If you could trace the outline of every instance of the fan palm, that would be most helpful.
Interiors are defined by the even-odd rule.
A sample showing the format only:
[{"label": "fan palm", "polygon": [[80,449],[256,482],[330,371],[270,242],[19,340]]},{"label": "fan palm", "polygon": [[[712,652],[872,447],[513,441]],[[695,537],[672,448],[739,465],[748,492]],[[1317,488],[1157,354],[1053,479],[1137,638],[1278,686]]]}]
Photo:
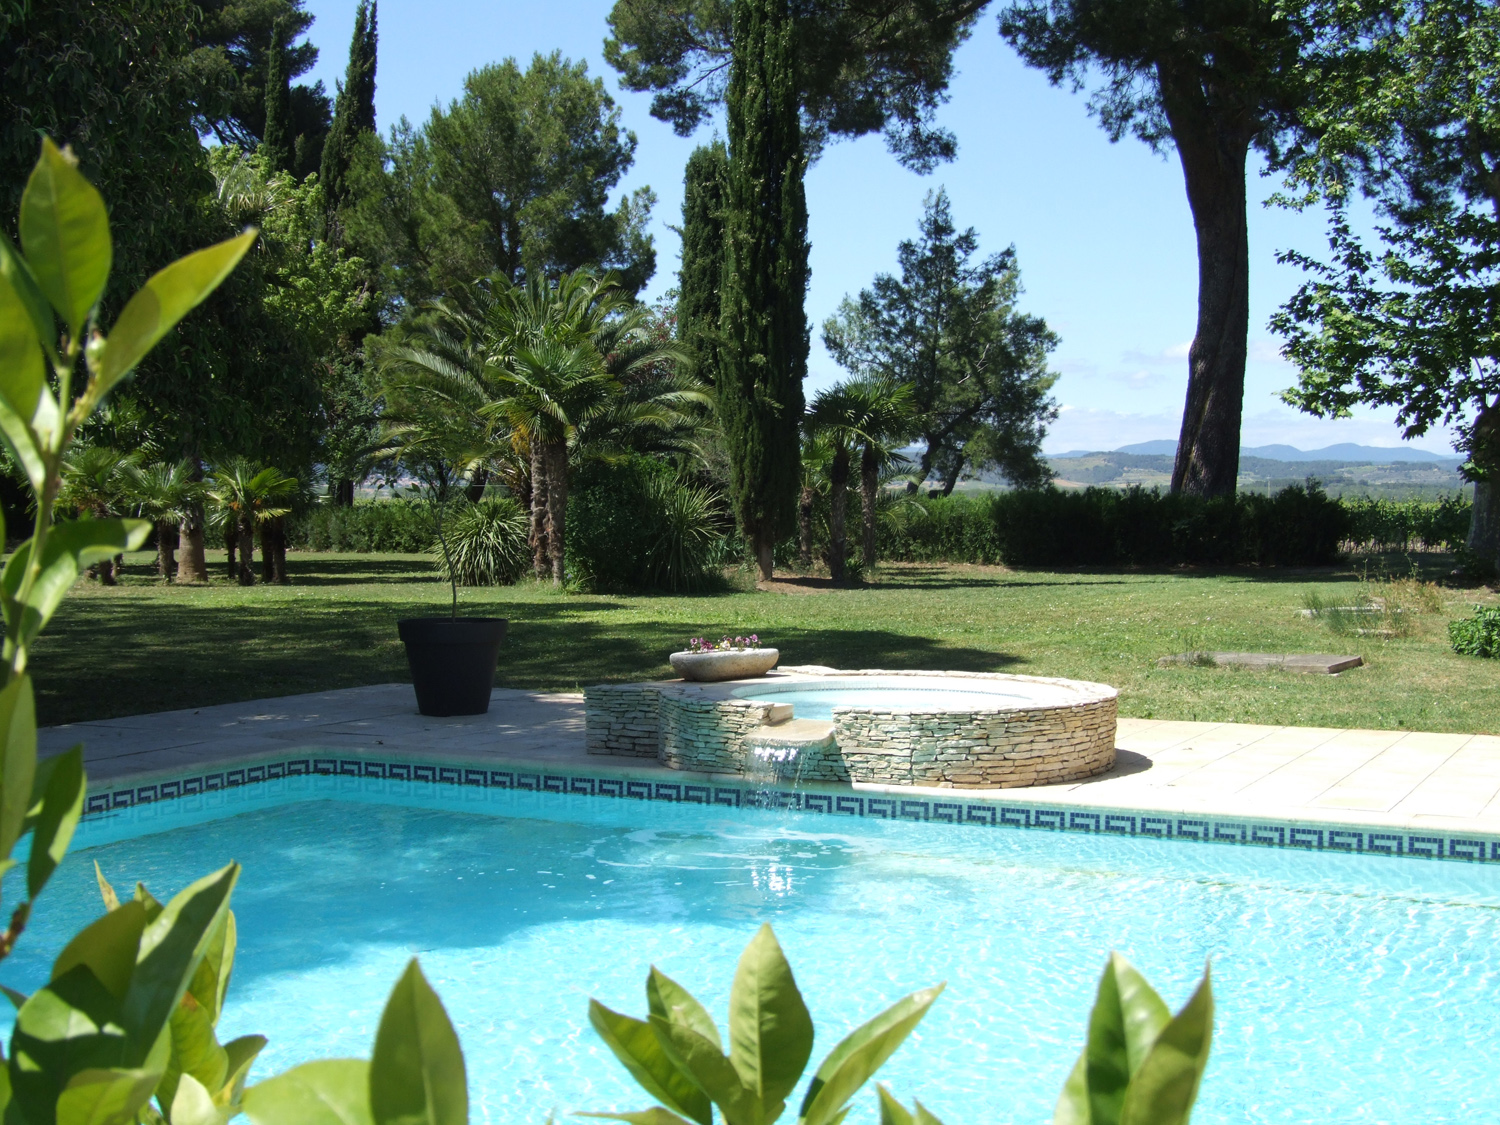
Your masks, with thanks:
[{"label": "fan palm", "polygon": [[131,465],[126,470],[123,488],[125,495],[140,516],[151,520],[155,524],[158,553],[157,563],[158,572],[165,581],[171,581],[176,569],[174,544],[180,521],[194,513],[202,498],[204,486],[194,479],[194,465],[185,460],[174,464],[157,462],[144,466]]},{"label": "fan palm", "polygon": [[[73,448],[63,465],[62,484],[58,499],[61,504],[71,506],[97,519],[121,515],[127,505],[126,486],[129,471],[136,463],[137,457],[103,444]],[[116,584],[116,560],[106,559],[98,564],[98,577],[104,585]]]},{"label": "fan palm", "polygon": [[[234,530],[239,557],[238,580],[241,586],[253,586],[255,579],[252,561],[255,533],[258,526],[288,514],[298,487],[297,480],[272,467],[258,468],[243,460],[236,460],[214,471],[206,495]],[[283,573],[276,576],[278,582],[286,580]]]},{"label": "fan palm", "polygon": [[829,460],[830,502],[830,573],[835,582],[844,582],[847,557],[846,514],[851,463],[856,452],[859,456],[862,506],[864,521],[863,557],[866,566],[875,562],[875,530],[880,468],[900,457],[889,444],[905,437],[912,419],[910,387],[878,379],[861,379],[838,383],[818,394],[808,410],[804,424],[807,434],[825,440],[831,452]]}]

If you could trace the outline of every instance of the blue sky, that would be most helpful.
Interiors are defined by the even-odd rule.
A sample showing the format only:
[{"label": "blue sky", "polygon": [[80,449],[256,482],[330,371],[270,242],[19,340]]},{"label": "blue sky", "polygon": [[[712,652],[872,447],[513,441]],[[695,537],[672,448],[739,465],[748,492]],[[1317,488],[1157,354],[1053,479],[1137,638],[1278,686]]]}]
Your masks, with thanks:
[{"label": "blue sky", "polygon": [[[894,269],[897,242],[913,235],[926,192],[946,185],[958,224],[977,228],[987,253],[1015,244],[1026,290],[1021,306],[1044,317],[1062,339],[1051,366],[1062,375],[1053,393],[1063,408],[1045,443],[1046,450],[1109,449],[1132,442],[1177,436],[1196,308],[1196,258],[1191,222],[1175,153],[1164,160],[1135,139],[1111,144],[1085,109],[1085,96],[1049,86],[1042,74],[1025,67],[996,31],[994,7],[956,58],[959,73],[939,120],[959,137],[959,158],[924,177],[901,169],[877,137],[840,143],[829,149],[808,176],[812,277],[807,311],[815,330],[808,389],[828,384],[842,374],[818,343],[818,329],[843,296],[868,285],[876,273]],[[381,0],[377,114],[382,132],[403,114],[420,123],[435,103],[456,97],[467,72],[492,61],[558,49],[602,75],[640,141],[635,164],[620,190],[649,184],[660,197],[654,220],[659,269],[646,295],[656,296],[673,284],[680,243],[667,226],[680,220],[682,168],[691,149],[712,131],[685,140],[649,116],[649,95],[621,91],[601,52],[610,0],[485,0]],[[1307,449],[1343,441],[1395,446],[1401,438],[1389,412],[1366,411],[1338,422],[1313,419],[1279,403],[1275,394],[1295,380],[1265,322],[1299,282],[1299,271],[1276,264],[1276,251],[1293,247],[1316,252],[1324,246],[1321,213],[1295,214],[1259,206],[1277,183],[1251,175],[1251,325],[1243,436],[1245,445],[1285,443]],[[344,69],[356,0],[306,0],[316,21],[308,36],[322,51],[314,77],[332,88]],[[1451,451],[1444,435],[1432,433],[1414,444],[1444,453]]]}]

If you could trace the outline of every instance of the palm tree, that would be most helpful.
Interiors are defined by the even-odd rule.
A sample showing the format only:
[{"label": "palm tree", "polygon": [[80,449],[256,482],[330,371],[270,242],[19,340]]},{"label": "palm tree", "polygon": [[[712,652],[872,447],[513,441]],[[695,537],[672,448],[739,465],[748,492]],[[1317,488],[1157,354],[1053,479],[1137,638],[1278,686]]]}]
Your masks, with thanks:
[{"label": "palm tree", "polygon": [[155,462],[144,467],[132,465],[127,468],[124,484],[125,495],[140,516],[154,521],[158,549],[157,568],[164,581],[170,582],[176,572],[175,553],[175,540],[179,533],[179,523],[195,511],[203,496],[203,484],[194,479],[194,464],[184,460],[174,464]]},{"label": "palm tree", "polygon": [[857,379],[839,383],[818,394],[809,408],[804,425],[809,435],[825,440],[829,448],[830,510],[830,572],[834,582],[844,582],[847,557],[846,518],[850,467],[855,452],[859,454],[863,528],[863,562],[871,567],[876,559],[875,533],[880,469],[901,457],[891,447],[893,442],[904,440],[912,423],[911,386],[882,379]]},{"label": "palm tree", "polygon": [[804,432],[801,455],[802,483],[798,506],[799,536],[798,564],[805,572],[812,567],[813,518],[817,495],[830,473],[833,450],[824,433]]},{"label": "palm tree", "polygon": [[[64,463],[59,503],[71,506],[96,518],[107,518],[120,515],[127,505],[126,488],[127,476],[137,457],[102,444],[74,448]],[[116,585],[116,566],[122,559],[118,555],[115,560],[106,559],[98,564],[97,575],[104,585]]]},{"label": "palm tree", "polygon": [[530,510],[529,539],[536,577],[563,580],[567,483],[571,457],[580,450],[683,449],[710,409],[703,388],[675,368],[684,358],[672,342],[652,337],[647,316],[613,281],[579,271],[551,283],[539,278],[511,288],[498,278],[485,280],[445,301],[426,306],[406,341],[379,348],[377,362],[386,385],[388,446],[408,464],[421,457],[436,458],[472,483],[490,472],[499,475]]},{"label": "palm tree", "polygon": [[[243,460],[236,460],[214,471],[207,495],[233,530],[238,551],[238,581],[241,586],[253,586],[255,579],[253,564],[254,537],[257,527],[289,513],[291,500],[297,491],[298,482],[272,467],[258,468]],[[285,582],[284,564],[275,576],[276,582]]]}]

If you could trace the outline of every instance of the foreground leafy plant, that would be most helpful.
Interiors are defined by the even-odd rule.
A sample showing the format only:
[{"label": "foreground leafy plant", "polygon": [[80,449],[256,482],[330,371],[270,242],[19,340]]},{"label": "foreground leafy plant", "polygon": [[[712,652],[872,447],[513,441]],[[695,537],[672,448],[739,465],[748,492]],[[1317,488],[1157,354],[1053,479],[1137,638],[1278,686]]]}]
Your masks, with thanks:
[{"label": "foreground leafy plant", "polygon": [[1212,1036],[1213,1004],[1210,976],[1207,970],[1190,1000],[1175,1017],[1142,975],[1121,955],[1113,952],[1102,976],[1089,1023],[1086,1044],[1065,1085],[1054,1115],[1054,1125],[1187,1125],[1208,1059]]},{"label": "foreground leafy plant", "polygon": [[[589,1021],[630,1074],[660,1104],[642,1112],[587,1114],[642,1125],[712,1125],[715,1106],[729,1125],[766,1125],[779,1119],[810,1058],[814,1036],[812,1020],[774,933],[768,924],[761,927],[740,958],[731,992],[729,1011],[729,1054],[725,1055],[719,1033],[707,1011],[684,988],[652,967],[647,979],[648,1019],[640,1020],[617,1013],[592,999]],[[823,1061],[809,1085],[797,1117],[798,1125],[835,1125],[849,1112],[849,1100],[894,1052],[925,1015],[945,986],[940,984],[911,994],[848,1035]]]}]

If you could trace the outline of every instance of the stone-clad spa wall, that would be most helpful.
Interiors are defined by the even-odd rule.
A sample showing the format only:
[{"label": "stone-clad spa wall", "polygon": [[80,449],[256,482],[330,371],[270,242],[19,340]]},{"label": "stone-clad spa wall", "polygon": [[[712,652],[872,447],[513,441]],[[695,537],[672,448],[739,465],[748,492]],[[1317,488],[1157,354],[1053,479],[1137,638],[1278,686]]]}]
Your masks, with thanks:
[{"label": "stone-clad spa wall", "polygon": [[[833,739],[804,747],[796,766],[785,769],[807,780],[839,780],[932,787],[1009,788],[1079,780],[1105,771],[1113,766],[1117,708],[1113,690],[1081,683],[1080,703],[1064,706],[991,711],[899,712],[862,709],[840,710],[834,718]],[[719,697],[675,682],[590,687],[585,693],[587,750],[591,754],[656,758],[670,768],[707,773],[744,774],[750,753],[745,737],[769,722],[771,703]]]}]

